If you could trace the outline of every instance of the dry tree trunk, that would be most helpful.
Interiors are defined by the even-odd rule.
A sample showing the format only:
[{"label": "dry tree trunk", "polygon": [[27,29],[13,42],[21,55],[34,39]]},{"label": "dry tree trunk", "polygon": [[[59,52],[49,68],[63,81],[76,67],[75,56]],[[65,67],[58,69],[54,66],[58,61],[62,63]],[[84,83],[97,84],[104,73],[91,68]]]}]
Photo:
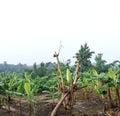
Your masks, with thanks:
[{"label": "dry tree trunk", "polygon": [[110,109],[111,108],[113,107],[113,102],[111,94],[111,91],[109,87],[108,89],[108,97],[110,105]]},{"label": "dry tree trunk", "polygon": [[65,106],[66,111],[70,113],[71,112],[71,108],[72,96],[75,89],[76,83],[78,79],[78,74],[79,68],[80,60],[81,59],[77,58],[76,65],[75,74],[73,80],[73,81],[70,86],[69,89],[65,88],[63,79],[62,74],[62,72],[60,68],[60,62],[58,56],[59,58],[59,53],[58,55],[55,51],[54,57],[56,57],[58,66],[58,70],[60,74],[61,82],[59,85],[59,89],[62,94],[62,97],[61,98],[53,110],[51,114],[51,116],[55,116],[58,109],[63,102],[64,108]]},{"label": "dry tree trunk", "polygon": [[30,102],[29,104],[29,116],[33,115],[32,114],[32,107]]},{"label": "dry tree trunk", "polygon": [[64,83],[62,73],[60,66],[60,62],[58,56],[59,58],[59,53],[58,55],[55,51],[54,57],[56,57],[58,68],[58,72],[59,70],[61,82],[59,86],[60,86],[61,91],[65,92],[64,91]]},{"label": "dry tree trunk", "polygon": [[19,116],[21,116],[22,112],[21,105],[21,98],[19,98]]},{"label": "dry tree trunk", "polygon": [[53,110],[51,114],[51,116],[55,116],[58,109],[64,100],[65,98],[69,93],[67,92],[68,93],[64,94],[65,95],[61,97],[61,98]]},{"label": "dry tree trunk", "polygon": [[115,88],[117,97],[118,101],[117,99],[118,103],[118,106],[120,106],[120,98],[119,89],[117,88]]}]

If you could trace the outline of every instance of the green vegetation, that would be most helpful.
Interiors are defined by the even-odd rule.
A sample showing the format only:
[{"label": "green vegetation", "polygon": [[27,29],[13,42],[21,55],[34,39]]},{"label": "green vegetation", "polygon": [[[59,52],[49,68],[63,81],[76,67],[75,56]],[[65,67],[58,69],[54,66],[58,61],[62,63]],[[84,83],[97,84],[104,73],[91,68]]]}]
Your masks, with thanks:
[{"label": "green vegetation", "polygon": [[92,51],[90,51],[90,49],[88,45],[87,44],[86,42],[83,46],[82,44],[81,47],[79,51],[78,52],[77,54],[76,52],[76,56],[80,58],[80,69],[81,67],[80,72],[88,71],[92,66],[92,62],[91,64],[90,58],[93,56],[91,55],[95,53]]},{"label": "green vegetation", "polygon": [[[19,113],[21,116],[21,98],[25,98],[28,102],[30,107],[30,111],[29,115],[31,115],[31,106],[35,107],[36,102],[35,97],[36,94],[41,94],[45,93],[51,98],[52,98],[54,102],[54,98],[62,96],[67,92],[74,89],[74,83],[78,88],[81,87],[87,87],[83,90],[85,90],[85,95],[87,95],[87,90],[91,90],[93,93],[98,95],[103,102],[103,106],[105,107],[109,106],[110,108],[115,107],[120,107],[120,61],[116,60],[109,64],[104,60],[102,58],[103,54],[99,54],[95,56],[95,63],[91,64],[91,59],[92,55],[94,52],[90,50],[89,46],[85,43],[76,54],[77,59],[80,59],[80,69],[78,73],[78,77],[75,81],[74,75],[75,73],[74,68],[75,70],[74,66],[70,66],[71,60],[67,60],[67,63],[60,62],[54,63],[49,62],[47,63],[43,63],[43,62],[38,65],[35,62],[33,66],[29,67],[25,65],[20,64],[16,66],[7,64],[6,61],[4,64],[0,64],[0,108],[4,105],[9,112],[10,110],[10,103],[11,97],[14,97],[18,99],[19,103]],[[110,104],[106,104],[106,100],[108,103]],[[70,87],[73,86],[73,88]]]}]

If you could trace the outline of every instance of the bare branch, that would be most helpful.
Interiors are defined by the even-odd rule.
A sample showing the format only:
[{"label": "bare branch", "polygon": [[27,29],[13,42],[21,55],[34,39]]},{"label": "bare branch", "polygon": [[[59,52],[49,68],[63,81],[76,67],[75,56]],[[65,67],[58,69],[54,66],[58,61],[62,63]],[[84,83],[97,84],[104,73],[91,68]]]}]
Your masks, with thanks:
[{"label": "bare branch", "polygon": [[61,40],[59,46],[58,56],[60,53],[60,51],[63,46]]},{"label": "bare branch", "polygon": [[[51,114],[51,116],[55,116],[56,114],[57,109],[58,109],[64,100],[71,92],[71,90],[68,91],[68,92],[64,94],[65,95],[61,97],[61,98],[55,107]],[[80,89],[79,90],[84,88],[88,86],[83,86],[79,88],[76,90]]]},{"label": "bare branch", "polygon": [[74,75],[73,85],[75,85],[78,79],[78,75],[79,69],[80,60],[81,59],[77,58],[76,65],[75,76]]},{"label": "bare branch", "polygon": [[62,90],[64,91],[64,83],[62,75],[62,71],[61,71],[59,58],[59,53],[58,55],[55,51],[54,58],[55,56],[57,60],[58,70],[60,74],[61,82],[61,87],[60,85],[61,89]]},{"label": "bare branch", "polygon": [[51,114],[51,116],[55,116],[58,108],[59,108],[62,103],[66,97],[69,93],[69,91],[65,94],[63,94],[65,95],[61,97],[61,98],[55,107]]}]

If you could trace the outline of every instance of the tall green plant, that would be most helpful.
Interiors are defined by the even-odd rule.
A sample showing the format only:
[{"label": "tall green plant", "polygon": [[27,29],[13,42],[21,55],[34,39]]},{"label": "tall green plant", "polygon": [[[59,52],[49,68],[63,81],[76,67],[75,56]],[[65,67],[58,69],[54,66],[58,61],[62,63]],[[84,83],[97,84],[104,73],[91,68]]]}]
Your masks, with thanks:
[{"label": "tall green plant", "polygon": [[90,59],[94,53],[95,52],[91,51],[87,43],[86,42],[83,46],[82,44],[79,50],[76,54],[77,57],[80,58],[80,72],[84,72],[90,70],[90,69],[92,66]]}]

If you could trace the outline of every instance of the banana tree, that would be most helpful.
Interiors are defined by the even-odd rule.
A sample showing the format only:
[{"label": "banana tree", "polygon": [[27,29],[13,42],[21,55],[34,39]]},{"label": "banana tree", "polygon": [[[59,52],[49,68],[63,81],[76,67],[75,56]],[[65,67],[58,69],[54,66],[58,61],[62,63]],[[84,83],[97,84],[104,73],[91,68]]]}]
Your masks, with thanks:
[{"label": "banana tree", "polygon": [[120,106],[120,91],[119,93],[120,85],[120,68],[116,68],[118,69],[114,71],[110,68],[108,72],[109,79],[110,77],[112,81],[109,83],[109,87],[113,87],[111,88],[115,89],[115,93],[117,98],[116,97],[118,106]]},{"label": "banana tree", "polygon": [[[120,84],[119,77],[120,79],[119,73],[120,75],[119,69],[117,72],[112,70],[111,67],[108,71],[108,73],[102,73],[98,75],[96,71],[95,70],[93,71],[94,75],[95,76],[96,76],[95,84],[94,89],[95,89],[97,93],[103,97],[107,95],[107,97],[110,107],[113,107],[115,105],[115,101],[113,100],[118,99],[118,106],[120,102],[119,88]],[[117,98],[114,97],[118,96],[117,97]],[[116,92],[113,91],[115,90]]]},{"label": "banana tree", "polygon": [[120,90],[119,92],[120,88],[120,67],[116,72],[116,82],[115,86],[116,90],[116,94],[118,99],[118,105],[120,108]]},{"label": "banana tree", "polygon": [[[9,96],[14,95],[16,94],[15,89],[17,86],[17,76],[19,76],[15,73],[11,73],[13,74],[9,73],[5,74],[7,73],[1,73],[0,78],[2,83],[2,88],[1,86],[2,89],[1,90],[4,95],[7,96],[7,100],[5,101],[8,111],[10,111],[10,101],[11,97]],[[4,78],[1,79],[2,76]]]},{"label": "banana tree", "polygon": [[25,94],[24,89],[24,84],[25,80],[21,78],[20,77],[19,84],[16,91],[18,91],[16,92],[20,94],[17,94],[17,96],[19,100],[18,103],[19,101],[19,116],[21,116],[22,112],[21,107],[21,98],[24,97],[24,92]]},{"label": "banana tree", "polygon": [[39,88],[39,86],[35,85],[31,79],[31,75],[27,75],[27,73],[24,74],[25,79],[24,84],[25,96],[28,101],[29,105],[30,113],[29,111],[29,116],[31,116],[32,104],[34,105],[36,103],[34,95]]},{"label": "banana tree", "polygon": [[58,92],[58,81],[60,81],[56,78],[52,78],[48,80],[47,80],[45,84],[44,85],[45,90],[43,92],[47,94],[47,96],[45,96],[53,99],[53,103],[54,103],[54,99],[57,97],[58,98],[60,94],[59,93],[61,92]]}]

